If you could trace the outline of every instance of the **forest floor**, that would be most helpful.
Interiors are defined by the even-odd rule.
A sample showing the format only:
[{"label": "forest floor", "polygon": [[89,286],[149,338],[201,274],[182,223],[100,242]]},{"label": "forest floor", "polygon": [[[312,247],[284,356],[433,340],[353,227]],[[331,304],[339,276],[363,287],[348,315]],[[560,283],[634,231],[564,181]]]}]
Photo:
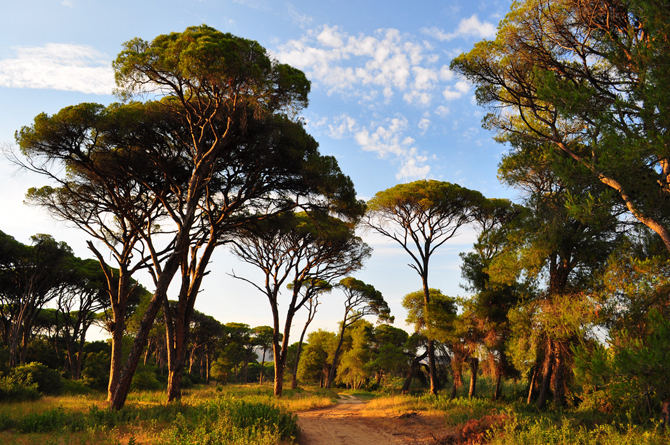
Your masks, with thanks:
[{"label": "forest floor", "polygon": [[344,394],[340,394],[340,399],[336,405],[330,407],[300,412],[296,413],[301,431],[299,445],[379,445],[402,444],[443,444],[452,443],[447,439],[453,432],[445,426],[445,415],[438,412],[409,412],[398,415],[397,411],[374,409],[367,409],[367,403],[354,396]]}]

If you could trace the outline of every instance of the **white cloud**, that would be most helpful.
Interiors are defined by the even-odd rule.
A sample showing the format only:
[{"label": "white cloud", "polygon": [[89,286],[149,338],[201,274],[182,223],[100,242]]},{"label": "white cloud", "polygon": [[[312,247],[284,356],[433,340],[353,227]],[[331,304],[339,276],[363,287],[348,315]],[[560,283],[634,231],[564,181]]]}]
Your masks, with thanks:
[{"label": "white cloud", "polygon": [[322,32],[317,36],[317,40],[322,44],[330,47],[337,48],[343,46],[342,34],[338,32],[337,27],[332,27],[324,26]]},{"label": "white cloud", "polygon": [[335,139],[340,139],[351,134],[356,131],[357,125],[354,119],[347,115],[343,114],[341,116],[334,118],[335,123],[333,125],[329,124],[328,127],[329,129],[328,134]]},{"label": "white cloud", "polygon": [[61,2],[61,5],[72,8],[74,8],[74,6],[73,2],[68,0],[65,0]]},{"label": "white cloud", "polygon": [[11,88],[27,88],[75,91],[91,94],[111,94],[115,86],[113,72],[110,59],[90,46],[52,43],[42,47],[16,48],[16,58],[0,60],[0,86]]},{"label": "white cloud", "polygon": [[450,112],[449,108],[444,106],[438,106],[435,111],[435,115],[436,114],[442,117],[443,117],[449,114]]},{"label": "white cloud", "polygon": [[492,24],[488,22],[480,22],[476,14],[468,18],[461,20],[457,28],[454,32],[450,33],[445,32],[444,30],[436,27],[424,28],[421,31],[425,34],[430,36],[440,41],[449,41],[459,37],[492,38],[496,36],[496,27]]},{"label": "white cloud", "polygon": [[443,70],[437,66],[440,55],[429,53],[430,49],[422,42],[418,42],[394,29],[379,29],[372,35],[351,35],[342,31],[336,26],[325,25],[307,32],[300,40],[293,40],[280,47],[276,55],[279,60],[303,70],[316,85],[326,88],[328,94],[339,94],[363,100],[367,98],[377,98],[380,94],[387,102],[397,93],[401,93],[404,100],[408,103],[426,107],[434,99],[436,83],[445,80]]},{"label": "white cloud", "polygon": [[423,118],[419,121],[418,125],[419,129],[424,133],[427,131],[430,126],[431,122],[428,118]]},{"label": "white cloud", "polygon": [[311,25],[313,21],[312,17],[299,13],[291,3],[287,3],[286,5],[289,16],[293,22],[302,28]]},{"label": "white cloud", "polygon": [[448,101],[460,98],[464,94],[465,94],[470,90],[470,86],[467,82],[463,81],[459,81],[453,86],[447,86],[443,92],[444,98]]}]

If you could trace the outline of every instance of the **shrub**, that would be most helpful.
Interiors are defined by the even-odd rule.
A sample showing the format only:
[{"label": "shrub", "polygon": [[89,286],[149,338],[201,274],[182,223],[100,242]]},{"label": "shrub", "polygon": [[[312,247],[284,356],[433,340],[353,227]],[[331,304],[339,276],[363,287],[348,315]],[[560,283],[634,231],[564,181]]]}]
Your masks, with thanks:
[{"label": "shrub", "polygon": [[36,384],[29,381],[22,380],[13,375],[0,377],[0,402],[16,402],[37,400],[41,397]]},{"label": "shrub", "polygon": [[32,362],[25,365],[21,365],[13,370],[12,373],[20,382],[31,383],[37,384],[37,390],[44,394],[60,394],[63,385],[60,374],[56,371],[47,367],[43,364],[38,362]]},{"label": "shrub", "polygon": [[82,380],[85,385],[91,388],[102,391],[106,391],[109,381],[109,372],[111,359],[109,353],[101,349],[99,352],[88,353],[86,357],[82,371]]},{"label": "shrub", "polygon": [[137,391],[138,390],[143,390],[154,391],[163,388],[156,376],[155,368],[148,365],[139,365],[133,377],[131,385],[131,390]]}]

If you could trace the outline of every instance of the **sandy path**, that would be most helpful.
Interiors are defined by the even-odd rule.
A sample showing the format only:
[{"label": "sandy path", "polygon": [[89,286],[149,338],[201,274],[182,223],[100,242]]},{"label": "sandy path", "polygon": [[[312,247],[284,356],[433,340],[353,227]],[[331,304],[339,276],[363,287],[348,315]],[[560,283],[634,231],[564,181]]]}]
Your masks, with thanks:
[{"label": "sandy path", "polygon": [[364,411],[365,403],[355,397],[341,394],[337,405],[327,408],[297,413],[301,430],[299,445],[374,445],[409,444],[435,444],[436,431],[440,429],[439,419],[435,425],[432,419],[425,419],[418,415],[401,418],[382,414],[370,415]]}]

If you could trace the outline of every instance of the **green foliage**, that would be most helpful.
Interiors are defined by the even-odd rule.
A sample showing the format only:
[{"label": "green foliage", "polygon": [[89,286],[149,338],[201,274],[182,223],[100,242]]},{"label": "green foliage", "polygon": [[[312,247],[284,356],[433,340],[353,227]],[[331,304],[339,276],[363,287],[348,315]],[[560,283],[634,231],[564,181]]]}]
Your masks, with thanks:
[{"label": "green foliage", "polygon": [[590,429],[570,419],[562,419],[558,422],[545,417],[520,419],[514,418],[507,421],[504,426],[489,433],[490,445],[565,445],[569,444],[590,445],[664,445],[668,443],[668,439],[666,435],[655,429],[646,429],[630,424],[602,424]]},{"label": "green foliage", "polygon": [[337,343],[337,336],[333,333],[319,329],[319,330],[312,332],[308,335],[308,343],[302,353],[298,370],[298,376],[301,381],[318,382],[323,381],[327,375],[328,370],[329,370]]},{"label": "green foliage", "polygon": [[0,402],[17,402],[37,400],[42,396],[38,390],[37,384],[12,374],[12,375],[0,377]]},{"label": "green foliage", "polygon": [[104,391],[106,390],[109,382],[110,362],[111,358],[105,347],[104,350],[88,353],[85,360],[82,372],[82,380],[86,386],[97,390]]},{"label": "green foliage", "polygon": [[241,445],[250,443],[273,444],[281,440],[288,440],[295,439],[298,434],[297,417],[272,406],[261,403],[249,403],[239,400],[220,399],[202,404],[183,414],[178,412],[173,422],[173,426],[163,433],[161,444],[169,445],[186,444],[201,445],[218,443],[237,444]]},{"label": "green foliage", "polygon": [[670,399],[670,390],[668,386],[668,377],[670,373],[670,321],[655,310],[645,317],[645,330],[642,335],[623,329],[611,332],[611,338],[607,346],[597,343],[578,348],[576,358],[576,372],[584,384],[602,389],[606,396],[605,400],[610,400],[620,409],[629,409],[633,406],[645,407],[650,403],[648,407],[657,411],[660,407],[660,403]]},{"label": "green foliage", "polygon": [[38,362],[33,362],[28,364],[19,366],[12,371],[12,375],[19,381],[24,382],[27,384],[36,383],[38,391],[44,394],[59,394],[62,389],[62,384],[61,375],[56,371]]},{"label": "green foliage", "polygon": [[429,288],[430,300],[426,306],[424,291],[420,290],[407,294],[403,298],[402,304],[404,308],[408,310],[406,322],[415,326],[415,330],[425,333],[428,338],[443,341],[448,337],[453,330],[453,322],[457,313],[456,299],[445,295],[438,289]]},{"label": "green foliage", "polygon": [[[141,390],[153,391],[161,389],[164,387],[158,379],[156,375],[156,366],[140,364],[134,374],[131,385],[131,390],[136,391],[143,391]],[[187,386],[190,382],[186,372],[183,378]]]}]

